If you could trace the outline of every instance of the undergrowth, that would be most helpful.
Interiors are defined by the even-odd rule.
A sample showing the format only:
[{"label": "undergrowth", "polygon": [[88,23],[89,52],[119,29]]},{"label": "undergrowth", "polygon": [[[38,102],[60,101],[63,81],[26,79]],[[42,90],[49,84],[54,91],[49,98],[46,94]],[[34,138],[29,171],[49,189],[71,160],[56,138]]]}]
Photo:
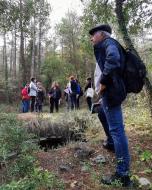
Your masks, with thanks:
[{"label": "undergrowth", "polygon": [[35,155],[39,149],[37,145],[32,143],[30,140],[33,135],[27,133],[26,129],[22,126],[22,122],[17,120],[15,115],[11,114],[6,114],[4,113],[0,115],[0,154],[1,172],[0,176],[1,176],[0,184],[1,184],[0,190],[25,190],[50,189],[54,189],[63,190],[64,186],[63,182],[56,177],[53,173],[46,170],[41,169]]}]

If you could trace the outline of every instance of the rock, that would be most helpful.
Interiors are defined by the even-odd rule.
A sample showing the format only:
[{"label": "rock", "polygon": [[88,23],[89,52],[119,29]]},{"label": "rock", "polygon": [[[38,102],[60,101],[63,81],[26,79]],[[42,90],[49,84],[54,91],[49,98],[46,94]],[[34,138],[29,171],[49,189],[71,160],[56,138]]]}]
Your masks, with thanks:
[{"label": "rock", "polygon": [[80,149],[76,151],[74,155],[76,157],[80,159],[88,159],[91,155],[93,153],[92,150],[86,149]]},{"label": "rock", "polygon": [[104,156],[102,155],[98,155],[98,156],[92,159],[92,161],[96,163],[97,164],[102,163],[106,163],[106,160]]},{"label": "rock", "polygon": [[139,177],[139,184],[142,186],[147,186],[151,184],[149,180],[145,178],[141,177],[140,179]]},{"label": "rock", "polygon": [[81,171],[83,172],[87,172],[88,170],[89,169],[85,166],[82,166]]},{"label": "rock", "polygon": [[63,172],[68,172],[72,169],[71,168],[68,164],[63,164],[59,166],[60,171]]},{"label": "rock", "polygon": [[88,159],[95,151],[86,145],[86,143],[80,143],[79,146],[75,147],[75,148],[74,152],[75,150],[74,156],[80,159]]},{"label": "rock", "polygon": [[73,181],[70,185],[71,188],[75,188],[77,186],[78,182],[79,181],[74,180],[76,181]]}]

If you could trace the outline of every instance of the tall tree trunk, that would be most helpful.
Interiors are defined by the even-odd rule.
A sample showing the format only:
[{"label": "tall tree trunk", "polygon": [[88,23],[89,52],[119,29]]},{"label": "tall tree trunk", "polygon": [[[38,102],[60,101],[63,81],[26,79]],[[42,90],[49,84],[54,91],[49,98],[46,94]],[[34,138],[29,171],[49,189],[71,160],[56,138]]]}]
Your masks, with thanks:
[{"label": "tall tree trunk", "polygon": [[41,0],[40,2],[40,6],[41,4],[42,9],[40,9],[39,22],[39,36],[38,51],[38,57],[37,70],[37,74],[40,75],[40,71],[42,59],[41,57],[42,53],[41,45],[43,44],[41,44],[42,38],[42,30],[43,20],[42,13],[44,5],[44,0]]},{"label": "tall tree trunk", "polygon": [[13,50],[14,46],[13,35],[13,31],[12,34],[12,39],[11,44],[10,57],[10,76],[12,79],[13,71]]},{"label": "tall tree trunk", "polygon": [[116,4],[116,8],[115,10],[117,18],[119,28],[123,38],[125,44],[127,48],[132,50],[133,51],[138,55],[138,53],[135,49],[127,30],[125,18],[123,12],[123,1],[126,1],[124,0],[115,0]]},{"label": "tall tree trunk", "polygon": [[32,38],[32,54],[31,67],[31,76],[34,77],[36,72],[35,69],[36,69],[35,66],[35,32],[36,34],[35,27],[35,15],[34,18],[34,22],[32,26],[33,31]]},{"label": "tall tree trunk", "polygon": [[[126,0],[115,0],[116,4],[116,8],[115,10],[118,22],[119,28],[122,34],[123,39],[126,46],[126,47],[130,49],[141,59],[138,53],[134,47],[134,46],[128,33],[128,30],[127,30],[125,18],[123,12],[123,2]],[[145,83],[145,89],[147,96],[149,104],[150,111],[151,113],[151,117],[152,115],[152,86],[148,77],[147,76]]]},{"label": "tall tree trunk", "polygon": [[40,75],[41,59],[41,45],[42,31],[42,25],[41,16],[40,14],[39,25],[39,38],[38,51],[38,63],[37,74]]},{"label": "tall tree trunk", "polygon": [[62,38],[61,45],[61,58],[63,62],[64,54],[63,41],[63,40]]},{"label": "tall tree trunk", "polygon": [[3,44],[2,53],[2,58],[3,56],[2,61],[2,71],[4,71],[5,65],[5,51],[4,46]]},{"label": "tall tree trunk", "polygon": [[22,0],[20,0],[20,67],[19,71],[20,75],[20,81],[21,85],[20,83],[21,86],[25,84],[27,81],[26,65],[25,64],[24,49],[24,36],[23,21],[23,7]]},{"label": "tall tree trunk", "polygon": [[4,66],[5,71],[4,69],[5,77],[5,90],[6,98],[6,102],[9,103],[9,98],[8,83],[8,68],[7,57],[6,42],[6,33],[5,31],[3,36],[4,44],[4,62],[5,66],[4,64],[5,68]]},{"label": "tall tree trunk", "polygon": [[13,63],[13,78],[16,79],[16,54],[17,50],[16,43],[16,35],[17,37],[16,32],[16,24],[15,22],[14,36],[14,50]]},{"label": "tall tree trunk", "polygon": [[73,32],[72,32],[71,36],[72,34],[72,59],[75,69],[76,74],[78,77],[78,63],[76,59],[76,45]]}]

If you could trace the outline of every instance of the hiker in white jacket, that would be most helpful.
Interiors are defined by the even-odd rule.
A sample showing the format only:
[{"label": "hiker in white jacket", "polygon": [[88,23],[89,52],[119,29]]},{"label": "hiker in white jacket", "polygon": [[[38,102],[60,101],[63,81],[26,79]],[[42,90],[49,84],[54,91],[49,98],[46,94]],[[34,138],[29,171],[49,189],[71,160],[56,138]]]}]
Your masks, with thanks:
[{"label": "hiker in white jacket", "polygon": [[37,94],[37,88],[36,83],[36,79],[32,77],[31,79],[30,86],[30,90],[29,95],[31,98],[31,112],[33,112],[35,107],[35,102]]}]

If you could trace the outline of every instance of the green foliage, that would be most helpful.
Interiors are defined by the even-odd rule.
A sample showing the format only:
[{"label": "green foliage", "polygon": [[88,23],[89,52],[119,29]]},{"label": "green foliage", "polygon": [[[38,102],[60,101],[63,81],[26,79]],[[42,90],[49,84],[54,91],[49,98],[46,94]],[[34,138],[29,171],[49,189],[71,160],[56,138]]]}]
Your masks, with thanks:
[{"label": "green foliage", "polygon": [[140,156],[140,160],[143,161],[147,161],[145,162],[152,160],[152,152],[148,150],[146,150],[143,152],[142,153]]},{"label": "green foliage", "polygon": [[149,7],[150,2],[151,4],[150,0],[145,1],[141,0],[131,0],[126,3],[124,3],[124,13],[127,26],[128,24],[130,34],[138,34],[143,28],[144,27],[150,27],[151,23],[151,19],[152,15],[151,10],[152,10],[150,5]]},{"label": "green foliage", "polygon": [[27,145],[29,146],[26,141],[28,140],[30,136],[28,134],[26,130],[22,127],[22,123],[17,120],[15,115],[11,114],[6,114],[2,113],[0,116],[0,151],[1,155],[4,155],[4,149],[6,154],[12,152],[12,151],[16,151],[20,153],[21,151],[23,152],[25,148],[25,145]]},{"label": "green foliage", "polygon": [[87,68],[85,63],[87,59],[87,54],[83,52],[85,52],[85,48],[87,48],[82,45],[83,38],[82,35],[81,22],[81,18],[75,13],[77,12],[69,11],[68,11],[66,15],[62,19],[60,23],[56,25],[56,29],[57,37],[59,40],[61,49],[60,53],[61,52],[62,61],[66,63],[67,63],[67,67],[69,67],[68,64],[71,65],[72,65],[73,69],[71,71],[70,75],[72,74],[76,76],[80,82],[81,81],[86,77]]},{"label": "green foliage", "polygon": [[144,174],[152,174],[152,169],[148,168],[144,170]]},{"label": "green foliage", "polygon": [[58,81],[61,86],[65,87],[66,84],[69,76],[73,73],[74,73],[75,69],[74,70],[74,65],[63,62],[61,59],[56,56],[48,55],[41,69],[42,73],[42,79],[47,89],[50,88],[51,85],[53,81]]},{"label": "green foliage", "polygon": [[27,177],[27,176],[23,178],[18,181],[13,180],[10,184],[7,184],[0,187],[0,190],[32,190],[45,189],[45,190],[49,189],[64,190],[64,185],[62,181],[58,180],[54,174],[49,172],[46,170],[44,171],[39,168],[35,168],[33,172]]},{"label": "green foliage", "polygon": [[[129,0],[131,1],[126,1],[124,2],[123,11],[124,16],[127,27],[131,35],[134,34],[138,34],[143,28],[144,27],[151,27],[152,8],[149,5],[151,4],[151,0],[144,1],[142,0]],[[84,15],[83,19],[84,19],[83,25],[85,26],[85,31],[87,28],[87,30],[94,25],[101,23],[106,23],[114,25],[115,29],[117,24],[117,19],[115,13],[114,7],[115,7],[116,0],[109,1],[101,0],[92,0],[90,1],[84,1],[85,8]]]},{"label": "green foliage", "polygon": [[[21,84],[23,82],[27,82],[30,77],[32,60],[31,56],[39,58],[35,60],[35,71],[34,76],[37,72],[39,74],[40,69],[42,52],[41,50],[44,43],[42,43],[44,36],[49,29],[50,26],[48,22],[49,15],[51,10],[50,5],[47,1],[43,0],[2,0],[0,3],[0,30],[3,35],[3,40],[5,48],[1,56],[3,57],[1,66],[2,70],[2,75],[4,79],[5,85],[2,87],[5,91],[5,98],[8,103],[9,96],[11,100],[11,92],[12,92],[10,87],[12,79],[17,78],[17,82]],[[19,47],[16,43],[19,39],[20,37],[20,48],[21,48],[19,52],[20,56],[15,57]],[[34,54],[33,42],[33,38],[37,38],[35,40],[35,45],[36,53]],[[36,31],[35,37],[34,36],[33,31]],[[10,37],[6,39],[7,33]],[[6,54],[6,50],[11,53]],[[29,39],[25,42],[24,38]],[[9,76],[11,79],[11,81],[8,81]],[[18,61],[18,65],[15,63]],[[30,46],[30,49],[27,48]],[[32,44],[32,46],[29,45]],[[18,78],[19,75],[19,80]]]},{"label": "green foliage", "polygon": [[33,168],[35,164],[36,159],[35,159],[33,155],[31,155],[27,152],[23,154],[21,154],[14,160],[13,165],[10,165],[9,168],[9,175],[14,176],[17,178],[24,177],[26,176],[24,175],[30,175],[34,168]]},{"label": "green foliage", "polygon": [[80,25],[80,19],[77,15],[76,12],[71,11],[69,12],[68,12],[64,18],[62,18],[61,22],[57,25],[56,26],[56,31],[60,40],[60,42],[62,49],[62,53],[65,61],[69,63],[74,64],[75,66],[76,71],[78,70],[76,65],[79,63],[78,59],[80,54],[79,55],[80,39],[81,30]]},{"label": "green foliage", "polygon": [[[86,25],[95,24],[93,25],[98,24],[102,22],[106,23],[110,23],[113,22],[114,16],[114,12],[113,5],[114,7],[114,2],[110,1],[111,2],[106,2],[103,0],[91,0],[87,5],[86,3],[86,7],[84,11],[85,15],[84,13],[84,18],[86,22]],[[88,15],[88,20],[87,18]]]},{"label": "green foliage", "polygon": [[[6,83],[4,79],[5,78],[1,78],[0,76],[0,98],[1,102],[5,103],[8,97],[8,102],[6,103],[13,103],[19,100],[20,98],[20,94],[18,85],[18,81],[16,80],[12,80],[12,78],[8,78],[7,89],[7,93],[8,93],[6,97],[6,91],[5,87]],[[2,108],[0,105],[0,110],[2,110]]]},{"label": "green foliage", "polygon": [[[27,175],[29,173],[33,170],[35,159],[33,154],[36,149],[37,151],[37,146],[31,143],[29,139],[30,139],[31,135],[29,135],[22,125],[22,123],[17,120],[15,115],[11,114],[1,114],[0,117],[0,161],[4,163],[4,164],[7,169],[7,174],[5,174],[9,177],[13,177],[14,178]],[[12,156],[13,155],[13,157],[17,158],[13,160],[13,162],[10,161]]]},{"label": "green foliage", "polygon": [[3,16],[0,15],[0,30],[1,28],[5,29],[6,32],[10,31],[14,26],[15,22],[17,24],[16,27],[17,25],[19,30],[20,29],[19,22],[20,17],[22,17],[23,24],[24,30],[26,33],[27,31],[28,25],[34,10],[34,1],[30,0],[26,1],[21,1],[23,6],[22,5],[22,10],[20,10],[19,1],[13,1],[3,0],[1,3],[1,8],[3,11]]},{"label": "green foliage", "polygon": [[28,190],[49,189],[53,189],[62,190],[64,189],[64,185],[62,181],[57,179],[57,178],[54,174],[47,171],[43,171],[38,165],[35,154],[38,149],[38,147],[29,140],[34,136],[29,134],[28,134],[26,130],[22,125],[22,123],[17,120],[15,115],[11,114],[6,114],[2,113],[0,116],[0,162],[3,163],[4,172],[3,175],[3,184],[0,188],[0,190]]},{"label": "green foliage", "polygon": [[113,181],[111,185],[114,187],[122,187],[122,184],[120,180],[115,180],[114,183]]}]

